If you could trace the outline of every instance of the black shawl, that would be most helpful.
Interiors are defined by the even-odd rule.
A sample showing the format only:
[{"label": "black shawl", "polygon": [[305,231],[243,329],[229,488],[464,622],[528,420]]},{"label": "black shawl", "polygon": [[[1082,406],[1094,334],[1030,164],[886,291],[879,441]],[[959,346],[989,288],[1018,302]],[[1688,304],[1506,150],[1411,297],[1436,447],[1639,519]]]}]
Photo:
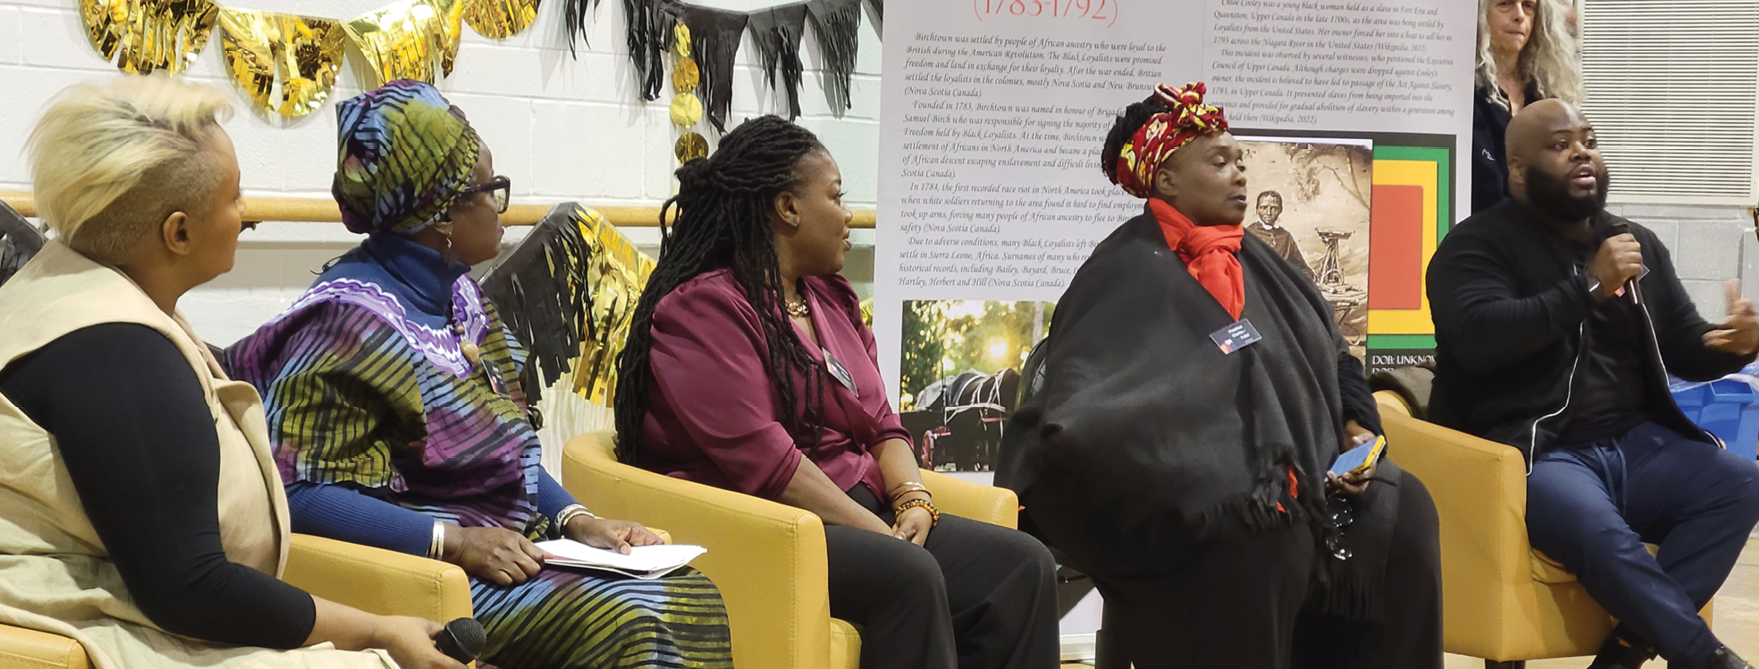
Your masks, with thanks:
[{"label": "black shawl", "polygon": [[[1336,329],[1332,308],[1300,273],[1257,239],[1246,235],[1238,256],[1244,269],[1246,297],[1243,315],[1264,339],[1228,356],[1208,337],[1234,320],[1188,271],[1151,214],[1144,214],[1124,224],[1094,250],[1060,300],[1045,350],[1042,389],[1018,408],[1006,431],[996,478],[1020,493],[1030,515],[1078,519],[1081,548],[1061,545],[1091,574],[1138,578],[1177,573],[1210,541],[1225,533],[1257,531],[1299,523],[1311,523],[1322,546],[1316,580],[1323,593],[1318,610],[1359,618],[1375,618],[1370,592],[1382,571],[1396,495],[1383,495],[1376,484],[1359,500],[1349,538],[1340,540],[1323,493],[1324,472],[1338,454],[1346,415],[1338,377],[1349,348]],[[1294,466],[1302,494],[1290,499],[1285,464]],[[1333,559],[1327,540],[1354,553],[1348,561]],[[1353,367],[1360,393],[1367,393],[1358,367]],[[1389,466],[1380,476],[1399,475]]]}]

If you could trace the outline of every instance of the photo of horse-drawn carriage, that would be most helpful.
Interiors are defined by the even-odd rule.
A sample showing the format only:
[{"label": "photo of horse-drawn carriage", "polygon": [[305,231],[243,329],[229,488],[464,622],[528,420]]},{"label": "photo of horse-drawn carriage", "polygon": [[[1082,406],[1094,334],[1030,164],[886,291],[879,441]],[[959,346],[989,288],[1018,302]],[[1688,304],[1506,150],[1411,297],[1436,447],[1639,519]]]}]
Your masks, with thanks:
[{"label": "photo of horse-drawn carriage", "polygon": [[938,471],[991,472],[1006,424],[1015,407],[1021,382],[1020,369],[1031,347],[1046,333],[1055,304],[1037,302],[965,301],[918,301],[905,303],[900,419],[910,435],[921,467]]},{"label": "photo of horse-drawn carriage", "polygon": [[992,374],[971,370],[935,382],[915,395],[917,409],[900,415],[903,425],[912,436],[921,467],[932,470],[955,471],[990,471],[1008,419],[1014,408],[1021,376],[1016,369],[1006,368]]}]

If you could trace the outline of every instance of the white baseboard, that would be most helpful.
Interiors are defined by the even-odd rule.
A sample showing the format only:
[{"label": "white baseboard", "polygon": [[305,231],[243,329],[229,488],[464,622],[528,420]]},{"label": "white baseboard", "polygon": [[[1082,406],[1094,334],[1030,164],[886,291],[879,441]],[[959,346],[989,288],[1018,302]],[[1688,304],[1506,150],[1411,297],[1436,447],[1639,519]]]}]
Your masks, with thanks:
[{"label": "white baseboard", "polygon": [[1078,661],[1091,663],[1095,657],[1096,634],[1078,634],[1064,635],[1060,636],[1061,661],[1065,662]]}]

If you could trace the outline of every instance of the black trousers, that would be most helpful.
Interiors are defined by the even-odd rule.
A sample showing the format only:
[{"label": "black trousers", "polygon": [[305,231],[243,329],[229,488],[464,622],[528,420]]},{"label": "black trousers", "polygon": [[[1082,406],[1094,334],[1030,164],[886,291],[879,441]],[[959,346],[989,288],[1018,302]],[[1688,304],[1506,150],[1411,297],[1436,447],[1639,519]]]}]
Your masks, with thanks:
[{"label": "black trousers", "polygon": [[1292,656],[1293,666],[1299,669],[1442,669],[1443,661],[1442,595],[1440,569],[1439,524],[1435,505],[1427,489],[1416,476],[1406,471],[1399,482],[1398,518],[1388,550],[1384,586],[1382,623],[1352,621],[1329,616],[1303,615],[1296,625]]},{"label": "black trousers", "polygon": [[[877,669],[1054,669],[1060,660],[1054,562],[1043,544],[1022,532],[945,514],[922,546],[871,531],[843,526],[826,526],[831,615],[862,626],[862,668]],[[894,521],[890,509],[863,486],[857,485],[849,495],[889,524]]]},{"label": "black trousers", "polygon": [[[1068,511],[1079,506],[1069,491],[1038,483],[1025,503],[1035,527],[1079,568],[1085,567],[1100,592],[1124,650],[1136,669],[1317,669],[1334,667],[1356,669],[1439,669],[1443,664],[1438,524],[1433,501],[1419,480],[1407,472],[1399,488],[1399,517],[1391,540],[1384,577],[1384,623],[1365,623],[1302,612],[1310,593],[1315,560],[1332,558],[1318,554],[1312,532],[1305,525],[1257,533],[1235,532],[1204,544],[1170,573],[1141,568],[1141,559],[1119,564],[1115,560],[1126,544],[1101,533],[1086,510]],[[1124,566],[1114,571],[1107,560]]]},{"label": "black trousers", "polygon": [[1119,621],[1118,637],[1135,669],[1287,669],[1294,628],[1309,589],[1316,546],[1308,527],[1298,526],[1259,533],[1243,534],[1217,540],[1183,571],[1166,577],[1136,579],[1091,575],[1104,600],[1108,621]]}]

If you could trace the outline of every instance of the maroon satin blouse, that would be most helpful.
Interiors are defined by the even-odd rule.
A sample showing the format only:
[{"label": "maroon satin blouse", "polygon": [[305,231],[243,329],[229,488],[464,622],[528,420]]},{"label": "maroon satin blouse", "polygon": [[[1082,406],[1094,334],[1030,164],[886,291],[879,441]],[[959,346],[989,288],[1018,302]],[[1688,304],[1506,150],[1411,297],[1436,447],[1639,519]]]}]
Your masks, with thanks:
[{"label": "maroon satin blouse", "polygon": [[[780,422],[784,408],[768,377],[766,340],[757,313],[727,269],[700,274],[659,301],[652,320],[650,410],[645,420],[643,466],[663,474],[772,499],[779,497],[805,455]],[[853,392],[829,374],[823,354],[798,327],[794,328],[823,375],[825,426],[812,460],[843,491],[865,483],[879,499],[885,499],[885,484],[870,449],[888,439],[909,439],[887,398],[876,360],[876,346],[871,330],[861,321],[858,298],[845,278],[833,276],[804,278],[804,293],[821,346],[848,371],[854,386]],[[804,379],[797,375],[794,386],[804,394]]]}]

